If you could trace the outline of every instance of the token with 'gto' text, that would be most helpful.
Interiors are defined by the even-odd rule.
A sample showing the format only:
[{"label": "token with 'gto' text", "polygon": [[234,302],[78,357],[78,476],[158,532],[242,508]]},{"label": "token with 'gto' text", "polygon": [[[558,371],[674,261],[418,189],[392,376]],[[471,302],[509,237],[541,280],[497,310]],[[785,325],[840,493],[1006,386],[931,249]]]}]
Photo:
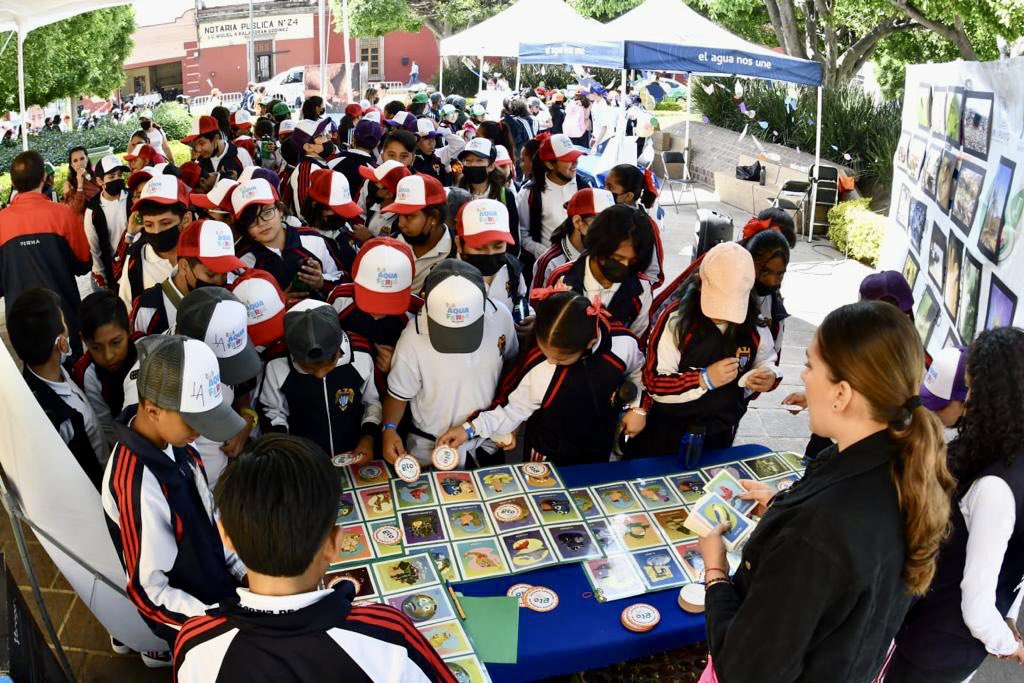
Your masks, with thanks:
[{"label": "token with 'gto' text", "polygon": [[548,612],[553,610],[559,605],[559,599],[557,594],[552,589],[541,586],[534,586],[525,592],[521,599],[525,604],[527,608],[537,612]]},{"label": "token with 'gto' text", "polygon": [[400,542],[401,538],[400,530],[396,526],[390,525],[387,525],[376,528],[373,532],[374,539],[380,544],[386,546],[392,546],[396,545]]},{"label": "token with 'gto' text", "polygon": [[397,476],[403,481],[411,483],[415,481],[420,477],[421,469],[419,462],[412,455],[406,454],[396,458],[394,466]]},{"label": "token with 'gto' text", "polygon": [[343,467],[353,465],[360,459],[360,455],[352,452],[336,453],[332,458],[332,464],[336,467]]},{"label": "token with 'gto' text", "polygon": [[516,583],[507,590],[506,595],[508,597],[514,597],[518,599],[519,603],[519,607],[526,607],[524,597],[527,591],[534,587],[530,584],[524,583]]},{"label": "token with 'gto' text", "polygon": [[629,630],[635,632],[646,632],[652,630],[660,621],[660,612],[654,607],[645,603],[639,603],[628,606],[624,609],[621,615],[622,624]]},{"label": "token with 'gto' text", "polygon": [[546,464],[542,463],[532,462],[523,465],[522,471],[527,477],[535,479],[543,479],[547,477],[551,469]]},{"label": "token with 'gto' text", "polygon": [[440,470],[447,471],[455,469],[458,465],[460,460],[458,451],[447,446],[440,446],[433,452],[432,461],[435,467]]}]

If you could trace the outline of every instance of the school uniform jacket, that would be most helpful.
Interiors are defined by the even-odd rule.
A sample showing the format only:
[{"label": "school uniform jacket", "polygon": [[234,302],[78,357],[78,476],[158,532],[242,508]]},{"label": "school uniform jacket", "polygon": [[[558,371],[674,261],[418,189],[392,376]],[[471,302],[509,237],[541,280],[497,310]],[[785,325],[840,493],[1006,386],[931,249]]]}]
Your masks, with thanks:
[{"label": "school uniform jacket", "polygon": [[314,171],[328,167],[327,163],[318,157],[306,155],[299,162],[291,173],[288,179],[288,186],[290,190],[290,203],[294,214],[308,221],[310,217],[302,217],[302,206],[306,199],[311,185],[311,176]]},{"label": "school uniform jacket", "polygon": [[170,276],[175,266],[171,262],[159,256],[151,246],[141,239],[135,239],[127,249],[123,259],[119,261],[115,260],[114,269],[119,281],[118,286],[118,295],[131,311],[136,299],[147,289],[162,282]]},{"label": "school uniform jacket", "polygon": [[198,162],[208,174],[218,173],[224,176],[230,175],[236,180],[242,172],[245,165],[240,158],[237,146],[231,142],[225,140],[225,152],[219,157],[199,157]]},{"label": "school uniform jacket", "polygon": [[[613,285],[614,292],[608,301],[602,303],[614,320],[627,327],[639,337],[645,333],[648,327],[648,313],[652,299],[651,283],[644,274],[638,274],[628,278],[617,286]],[[586,294],[584,283],[589,265],[589,256],[583,254],[573,262],[567,263],[552,271],[547,282],[547,286],[553,286],[560,281],[579,294]],[[606,299],[602,292],[602,300]]]},{"label": "school uniform jacket", "polygon": [[535,460],[549,460],[561,465],[607,461],[612,451],[622,405],[616,396],[624,382],[631,382],[639,389],[631,406],[640,406],[650,401],[643,394],[642,376],[643,356],[636,339],[627,329],[618,324],[608,325],[602,321],[599,325],[600,335],[597,346],[572,365],[557,366],[550,363],[537,346],[532,347],[503,382],[491,408],[472,417],[472,422],[479,436],[488,437],[511,434],[525,421],[525,456]]},{"label": "school uniform jacket", "polygon": [[[125,226],[120,225],[116,234],[112,234],[104,207],[105,198],[101,192],[96,195],[87,203],[84,218],[84,226],[93,260],[93,273],[101,276],[105,287],[114,288],[117,281],[115,273],[114,260],[118,245],[123,241]],[[125,222],[127,221],[127,193],[123,191],[118,201],[119,209]]]},{"label": "school uniform jacket", "polygon": [[336,309],[342,328],[347,332],[357,335],[373,345],[382,345],[394,347],[409,320],[415,316],[423,306],[423,298],[411,294],[409,307],[406,313],[399,315],[391,315],[378,319],[358,308],[355,303],[355,283],[341,283],[331,293],[326,300]]},{"label": "school uniform jacket", "polygon": [[350,148],[345,150],[341,150],[338,155],[331,159],[326,166],[343,174],[349,182],[351,197],[357,197],[361,194],[365,181],[358,169],[363,166],[372,167],[376,165],[374,159],[369,152],[354,148]]},{"label": "school uniform jacket", "polygon": [[544,287],[549,280],[552,272],[567,263],[574,261],[580,256],[581,252],[577,251],[566,236],[552,244],[535,262],[531,288],[536,289]]},{"label": "school uniform jacket", "polygon": [[176,683],[206,683],[214,681],[344,683],[392,681],[406,683],[455,683],[456,679],[427,640],[402,613],[390,606],[377,604],[353,605],[354,587],[349,581],[341,581],[332,589],[286,596],[263,596],[240,588],[237,603],[225,603],[209,614],[189,620],[181,631],[174,648],[174,674]]},{"label": "school uniform jacket", "polygon": [[[161,450],[124,424],[115,423],[118,439],[106,467],[101,494],[109,532],[126,573],[128,596],[155,634],[173,644],[177,632],[188,618],[201,615],[221,600],[230,600],[245,573],[244,567],[235,555],[225,551],[216,527],[216,514],[202,463],[194,449],[190,447]],[[134,413],[122,416],[127,423]]]},{"label": "school uniform jacket", "polygon": [[132,331],[144,335],[161,334],[175,327],[177,308],[184,296],[177,288],[169,278],[161,283],[148,288],[134,301],[130,315],[130,326]]},{"label": "school uniform jacket", "polygon": [[121,414],[124,407],[124,383],[129,372],[138,359],[135,343],[142,335],[133,333],[129,339],[127,355],[120,368],[112,372],[100,367],[95,361],[88,349],[77,361],[72,372],[72,378],[85,394],[108,443],[113,443],[115,439],[113,428],[114,417]]},{"label": "school uniform jacket", "polygon": [[268,363],[261,378],[257,395],[256,406],[264,431],[277,431],[307,438],[315,442],[329,455],[352,450],[363,435],[378,435],[382,412],[374,378],[374,367],[369,344],[366,340],[355,335],[343,334],[340,357],[334,369],[324,379],[319,380],[305,372],[294,363],[290,355],[275,359]]},{"label": "school uniform jacket", "polygon": [[297,228],[290,226],[283,226],[286,233],[284,248],[279,252],[247,238],[240,241],[237,248],[239,257],[248,267],[261,269],[273,274],[283,291],[287,289],[295,279],[304,261],[311,258],[317,260],[321,266],[324,282],[323,290],[311,293],[318,298],[324,298],[345,276],[336,245],[313,228]]},{"label": "school uniform jacket", "polygon": [[515,307],[521,302],[529,299],[523,272],[523,266],[516,257],[505,253],[505,264],[495,273],[490,282],[486,284],[486,293],[488,298],[495,302],[499,302],[505,305],[511,312],[515,313]]}]

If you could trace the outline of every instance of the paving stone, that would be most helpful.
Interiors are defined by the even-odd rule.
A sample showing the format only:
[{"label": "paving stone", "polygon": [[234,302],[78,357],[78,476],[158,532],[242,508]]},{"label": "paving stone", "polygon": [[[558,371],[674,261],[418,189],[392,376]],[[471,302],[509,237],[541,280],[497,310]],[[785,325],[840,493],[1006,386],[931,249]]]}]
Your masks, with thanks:
[{"label": "paving stone", "polygon": [[60,634],[61,640],[66,646],[88,650],[103,652],[110,651],[109,634],[88,609],[84,603],[76,597]]},{"label": "paving stone", "polygon": [[107,655],[90,653],[86,659],[83,672],[78,676],[83,683],[167,683],[172,680],[172,668],[154,669],[148,669],[137,655],[118,656],[113,654]]},{"label": "paving stone", "polygon": [[[40,586],[47,587],[51,586],[59,572],[41,545],[30,536],[26,536],[26,545],[31,563]],[[3,544],[3,553],[8,566],[18,586],[30,586],[16,542],[12,539]],[[4,523],[9,524],[5,517]]]}]

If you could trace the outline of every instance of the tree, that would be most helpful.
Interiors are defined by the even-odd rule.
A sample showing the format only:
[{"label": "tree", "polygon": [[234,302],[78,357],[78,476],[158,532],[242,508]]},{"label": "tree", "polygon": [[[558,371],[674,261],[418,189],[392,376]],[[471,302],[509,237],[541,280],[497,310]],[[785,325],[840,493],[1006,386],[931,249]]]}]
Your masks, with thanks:
[{"label": "tree", "polygon": [[[129,6],[93,11],[36,29],[27,35],[24,46],[26,105],[45,105],[61,98],[88,95],[106,96],[124,82],[123,65],[133,46],[131,38],[135,25],[133,10]],[[7,47],[0,55],[0,111],[18,110],[18,91],[16,45],[17,35],[12,35]],[[0,46],[7,40],[8,33],[1,33]]]},{"label": "tree", "polygon": [[[500,0],[496,2],[485,2],[481,0],[349,0],[350,28],[352,35],[362,37],[379,36],[392,31],[416,31],[425,26],[440,40],[470,25],[492,16],[512,3],[508,0]],[[342,0],[333,0],[336,25],[341,26]]]}]

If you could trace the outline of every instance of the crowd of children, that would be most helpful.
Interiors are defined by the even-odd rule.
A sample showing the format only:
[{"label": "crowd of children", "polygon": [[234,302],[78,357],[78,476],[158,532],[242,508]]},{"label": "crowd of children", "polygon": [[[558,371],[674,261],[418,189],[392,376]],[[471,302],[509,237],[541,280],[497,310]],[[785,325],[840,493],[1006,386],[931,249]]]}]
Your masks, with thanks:
[{"label": "crowd of children", "polygon": [[[241,677],[253,666],[267,679],[306,676],[329,662],[368,673],[391,661],[387,678],[451,680],[439,658],[400,614],[384,607],[353,607],[351,589],[317,590],[319,578],[338,549],[333,523],[338,492],[329,457],[346,452],[357,462],[412,454],[425,469],[438,446],[456,448],[463,469],[522,459],[567,465],[678,453],[699,441],[709,448],[729,447],[750,401],[777,386],[786,312],[779,292],[795,240],[791,217],[770,208],[746,224],[740,241],[716,245],[666,285],[653,178],[636,165],[614,166],[599,190],[576,167],[585,150],[561,132],[522,137],[542,104],[510,105],[519,130],[438,98],[437,108],[398,103],[349,105],[341,130],[310,106],[299,121],[279,102],[262,118],[202,116],[188,139],[196,161],[176,168],[144,141],[125,160],[104,156],[90,172],[99,188],[86,205],[84,219],[95,291],[77,309],[77,331],[66,320],[67,302],[49,289],[28,288],[12,304],[8,321],[13,346],[25,365],[24,377],[79,465],[100,490],[112,540],[124,564],[129,596],[168,650],[144,657],[151,665],[173,661],[180,681]],[[939,357],[927,384],[926,403],[952,427],[964,412],[963,358]],[[18,192],[31,192],[35,178],[17,176]],[[806,397],[794,394],[786,402],[806,406]],[[85,352],[75,357],[78,333]]]}]

